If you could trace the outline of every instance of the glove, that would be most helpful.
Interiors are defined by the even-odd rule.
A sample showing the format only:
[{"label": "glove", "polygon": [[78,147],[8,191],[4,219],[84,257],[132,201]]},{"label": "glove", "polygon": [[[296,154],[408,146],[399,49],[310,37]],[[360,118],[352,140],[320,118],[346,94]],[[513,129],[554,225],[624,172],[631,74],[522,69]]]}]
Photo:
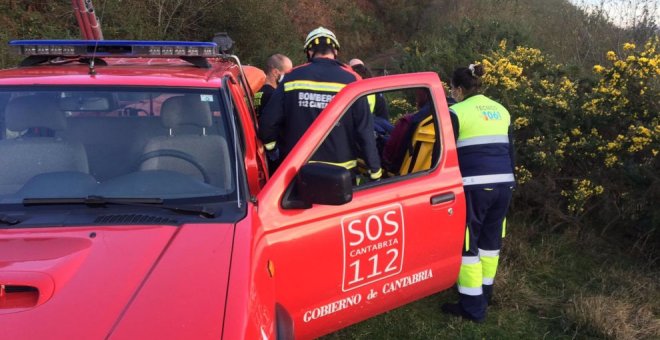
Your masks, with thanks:
[{"label": "glove", "polygon": [[279,147],[275,147],[274,149],[270,150],[266,150],[266,155],[269,161],[274,162],[278,161],[280,157]]},{"label": "glove", "polygon": [[383,172],[382,169],[379,169],[375,172],[371,170],[369,172],[369,177],[371,181],[379,181],[382,177]]}]

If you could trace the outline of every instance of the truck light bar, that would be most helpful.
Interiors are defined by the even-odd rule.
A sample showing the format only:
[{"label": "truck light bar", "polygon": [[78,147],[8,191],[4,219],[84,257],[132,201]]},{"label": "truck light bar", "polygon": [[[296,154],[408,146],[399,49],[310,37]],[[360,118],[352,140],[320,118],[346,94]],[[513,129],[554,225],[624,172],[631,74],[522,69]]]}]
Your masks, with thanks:
[{"label": "truck light bar", "polygon": [[211,42],[156,41],[106,40],[13,40],[9,44],[19,55],[28,56],[45,56],[86,57],[180,57],[212,57],[218,55],[217,43]]}]

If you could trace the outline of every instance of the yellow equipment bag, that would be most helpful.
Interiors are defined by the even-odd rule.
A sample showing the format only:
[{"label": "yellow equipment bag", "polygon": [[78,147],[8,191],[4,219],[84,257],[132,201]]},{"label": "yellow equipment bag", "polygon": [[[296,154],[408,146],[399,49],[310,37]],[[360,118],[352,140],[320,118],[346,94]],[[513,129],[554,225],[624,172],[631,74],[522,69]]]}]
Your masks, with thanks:
[{"label": "yellow equipment bag", "polygon": [[406,152],[400,170],[400,175],[404,175],[415,172],[430,169],[434,159],[434,152],[436,137],[434,121],[433,122],[434,115],[429,115],[417,125],[417,126],[411,140],[411,146]]}]

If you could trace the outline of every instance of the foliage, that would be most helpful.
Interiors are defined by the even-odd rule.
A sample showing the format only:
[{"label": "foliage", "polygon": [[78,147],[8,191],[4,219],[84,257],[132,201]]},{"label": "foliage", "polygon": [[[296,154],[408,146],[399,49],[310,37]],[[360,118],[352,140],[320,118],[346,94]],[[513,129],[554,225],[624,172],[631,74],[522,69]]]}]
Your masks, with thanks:
[{"label": "foliage", "polygon": [[[640,43],[655,34],[657,28],[651,9],[645,12],[628,14],[627,18],[634,21],[630,29],[616,28],[603,10],[582,11],[565,0],[502,1],[498,0],[409,0],[403,1],[381,0],[339,0],[330,2],[277,0],[94,0],[95,5],[106,39],[209,40],[215,32],[228,31],[236,42],[236,51],[244,62],[260,65],[267,55],[277,52],[287,54],[297,63],[305,61],[299,45],[308,31],[320,25],[333,29],[342,43],[341,56],[346,60],[357,56],[378,69],[386,68],[391,71],[390,65],[403,65],[402,70],[438,70],[443,77],[456,66],[471,60],[493,48],[504,37],[513,45],[523,44],[539,48],[563,61],[582,66],[600,62],[606,50],[615,48],[618,41],[630,40]],[[35,0],[8,0],[0,3],[0,22],[4,26],[0,38],[0,67],[14,64],[16,59],[5,54],[5,42],[11,39],[50,38],[76,38],[78,33],[70,2]],[[419,69],[408,59],[401,64],[402,48],[420,46]],[[425,55],[437,56],[434,64],[424,64]],[[649,0],[634,0],[643,3]]]},{"label": "foliage", "polygon": [[[72,37],[72,31],[75,27],[75,19],[70,9],[71,3],[63,4],[57,2],[43,1],[2,1],[0,4],[0,37],[0,67],[6,67],[10,65],[16,65],[20,59],[16,56],[10,53],[7,44],[9,40],[20,38],[21,39],[64,39]],[[46,24],[52,20],[59,21],[59,25]]]},{"label": "foliage", "polygon": [[386,98],[388,102],[388,108],[390,117],[393,124],[397,121],[396,120],[405,114],[412,113],[416,112],[418,110],[414,104],[414,100],[410,100],[409,98],[405,98],[401,96],[396,97],[386,94]]},{"label": "foliage", "polygon": [[[641,250],[653,250],[653,244],[657,242],[660,214],[654,206],[660,194],[660,184],[658,155],[660,149],[660,58],[658,51],[658,38],[652,38],[640,49],[630,42],[623,45],[624,54],[618,56],[613,50],[607,53],[608,62],[605,66],[595,65],[589,79],[577,79],[569,73],[564,65],[552,63],[540,50],[526,47],[507,48],[504,41],[498,49],[486,55],[482,61],[488,72],[483,79],[486,93],[499,100],[510,109],[515,130],[519,182],[518,209],[535,209],[544,218],[553,223],[589,223],[603,226],[602,232],[611,227],[618,227],[618,232],[633,236]],[[583,84],[595,82],[592,88]]]},{"label": "foliage", "polygon": [[[403,70],[436,70],[444,77],[457,66],[466,64],[496,47],[500,40],[506,39],[511,46],[523,45],[539,49],[564,64],[576,66],[576,71],[587,70],[596,63],[605,62],[605,52],[616,49],[623,41],[631,41],[640,44],[659,33],[655,15],[659,9],[652,0],[617,0],[603,1],[597,6],[582,4],[586,11],[571,4],[580,1],[552,0],[505,1],[497,0],[437,0],[432,2],[425,14],[420,17],[420,29],[407,41],[399,41],[404,47],[410,47],[414,52],[419,45],[422,54],[417,62],[422,68],[414,68],[409,62],[409,51],[402,53]],[[606,9],[619,2],[617,16],[613,17]]]},{"label": "foliage", "polygon": [[423,70],[432,70],[438,72],[442,79],[448,79],[454,69],[473,59],[480,53],[484,53],[497,47],[501,40],[508,37],[515,44],[525,44],[528,40],[527,35],[513,26],[494,21],[490,22],[479,22],[464,18],[459,24],[437,28],[438,33],[431,35],[425,35],[409,42],[406,46],[402,46],[403,52],[400,63],[400,71],[405,72],[413,72]]}]

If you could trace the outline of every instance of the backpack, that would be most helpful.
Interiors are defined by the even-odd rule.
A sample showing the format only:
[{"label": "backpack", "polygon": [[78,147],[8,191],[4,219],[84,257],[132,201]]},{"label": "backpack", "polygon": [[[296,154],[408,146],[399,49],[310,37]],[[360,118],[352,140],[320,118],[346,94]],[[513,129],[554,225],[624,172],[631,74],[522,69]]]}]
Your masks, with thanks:
[{"label": "backpack", "polygon": [[399,174],[407,154],[412,156],[415,152],[414,148],[413,137],[418,126],[423,121],[428,121],[432,123],[432,110],[428,110],[423,113],[421,111],[416,114],[412,113],[406,114],[397,121],[383,149],[382,156],[383,167],[391,173]]},{"label": "backpack", "polygon": [[399,118],[390,134],[390,135],[383,149],[382,158],[383,167],[390,172],[398,173],[409,144],[410,139],[414,130],[414,113],[408,113]]}]

